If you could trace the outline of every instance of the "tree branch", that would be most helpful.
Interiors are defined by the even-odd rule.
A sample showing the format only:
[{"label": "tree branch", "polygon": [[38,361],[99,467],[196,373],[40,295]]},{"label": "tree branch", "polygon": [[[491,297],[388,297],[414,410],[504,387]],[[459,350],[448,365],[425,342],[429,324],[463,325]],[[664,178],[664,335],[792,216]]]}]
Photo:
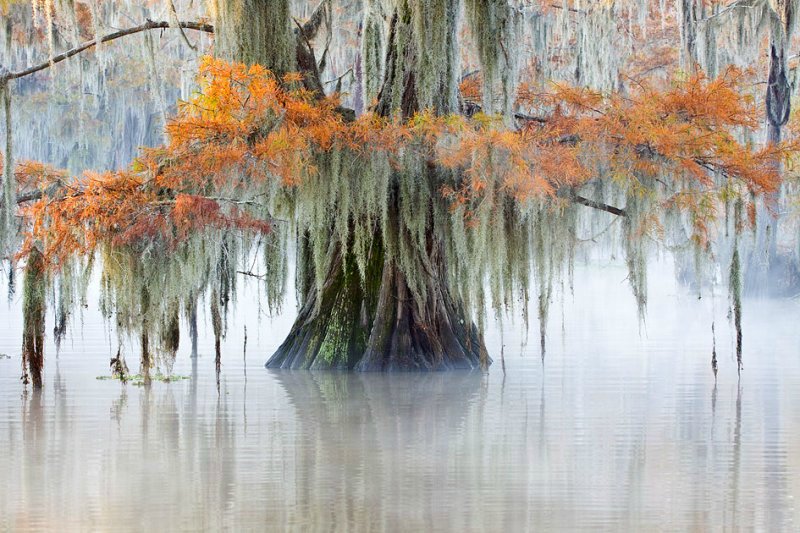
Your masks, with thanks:
[{"label": "tree branch", "polygon": [[623,209],[600,202],[586,198],[577,194],[574,190],[570,189],[565,197],[575,203],[589,207],[622,217],[627,217],[628,215],[627,211]]},{"label": "tree branch", "polygon": [[17,205],[33,201],[36,201],[42,198],[45,194],[40,190],[30,191],[30,192],[17,195],[16,200]]},{"label": "tree branch", "polygon": [[[627,212],[623,209],[580,196],[571,189],[568,193],[560,195],[575,203],[610,213],[617,216],[627,217]],[[58,186],[54,186],[45,191],[40,190],[36,190],[25,193],[19,194],[16,199],[17,206],[18,205],[38,200],[46,196],[51,196],[57,192],[62,187]],[[258,202],[238,200],[232,198],[208,196],[208,200],[221,201],[243,205],[254,205],[261,206]]]},{"label": "tree branch", "polygon": [[696,21],[697,24],[706,24],[731,12],[738,9],[754,9],[759,7],[763,4],[763,0],[738,0],[718,12],[707,17]]},{"label": "tree branch", "polygon": [[[11,72],[7,71],[0,75],[0,83],[24,77],[45,69],[55,64],[63,61],[71,57],[96,46],[99,43],[103,43],[118,39],[126,36],[155,29],[166,29],[171,27],[170,23],[166,21],[154,21],[148,20],[143,24],[114,32],[93,40],[84,43],[67,51],[52,57],[48,61],[17,72]],[[214,33],[214,28],[211,24],[195,22],[179,22],[179,28],[184,29],[188,29],[210,33]]]},{"label": "tree branch", "polygon": [[180,23],[178,17],[178,13],[173,0],[169,0],[170,8],[172,17],[170,21],[172,25],[177,25],[179,29],[182,38],[186,45],[193,51],[197,52],[197,47],[190,42],[184,30],[184,28],[180,27]]},{"label": "tree branch", "polygon": [[328,6],[329,0],[322,0],[312,14],[308,21],[303,24],[302,26],[298,25],[305,39],[310,40],[315,38],[323,22],[328,16]]}]

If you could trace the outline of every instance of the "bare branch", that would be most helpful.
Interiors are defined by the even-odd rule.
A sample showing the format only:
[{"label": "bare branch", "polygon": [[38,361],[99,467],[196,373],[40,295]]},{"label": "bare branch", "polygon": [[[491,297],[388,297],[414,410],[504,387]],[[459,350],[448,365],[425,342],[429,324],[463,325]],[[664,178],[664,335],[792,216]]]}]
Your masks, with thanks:
[{"label": "bare branch", "polygon": [[[54,56],[45,62],[17,72],[7,72],[0,75],[0,83],[24,77],[40,71],[96,46],[98,42],[103,43],[118,39],[126,36],[155,29],[166,29],[171,27],[170,23],[166,21],[154,21],[148,20],[143,24],[137,26],[117,31],[87,42],[60,54]],[[213,33],[214,29],[212,25],[206,23],[192,22],[179,22],[180,29],[189,29],[209,33]]]},{"label": "bare branch", "polygon": [[577,194],[574,190],[570,189],[568,193],[566,193],[565,197],[575,203],[589,207],[622,217],[627,217],[628,215],[627,211],[623,209],[600,202],[586,198]]},{"label": "bare branch", "polygon": [[190,42],[184,30],[184,28],[180,27],[177,10],[174,4],[174,0],[169,0],[170,7],[172,19],[171,18],[171,23],[173,26],[177,24],[178,27],[183,40],[185,43],[192,51],[197,52],[197,47]]},{"label": "bare branch", "polygon": [[23,204],[29,202],[36,201],[42,198],[45,194],[40,190],[36,190],[30,192],[19,194],[16,198],[16,202],[18,205]]},{"label": "bare branch", "polygon": [[326,19],[329,16],[328,9],[329,0],[322,0],[312,14],[308,21],[303,24],[302,26],[298,25],[303,37],[308,40],[314,39],[322,24]]}]

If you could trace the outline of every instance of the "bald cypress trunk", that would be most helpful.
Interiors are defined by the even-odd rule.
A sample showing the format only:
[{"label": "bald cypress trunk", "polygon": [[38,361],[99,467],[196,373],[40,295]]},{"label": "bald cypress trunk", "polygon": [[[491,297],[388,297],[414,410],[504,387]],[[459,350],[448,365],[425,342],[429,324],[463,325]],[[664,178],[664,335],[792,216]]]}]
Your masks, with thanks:
[{"label": "bald cypress trunk", "polygon": [[[425,250],[420,250],[416,263],[426,269],[421,297],[413,295],[403,269],[385,249],[386,232],[376,229],[363,275],[348,251],[334,250],[321,290],[309,279],[299,279],[302,303],[297,320],[286,340],[267,363],[268,368],[335,369],[369,371],[471,369],[491,364],[482,337],[459,299],[449,290],[441,236],[427,232]],[[459,0],[401,0],[391,18],[385,58],[380,69],[366,67],[367,74],[383,71],[384,75],[375,110],[381,115],[407,118],[424,108],[443,115],[457,110],[457,35]],[[405,237],[398,217],[401,207],[396,185],[388,201],[388,231],[397,242]],[[436,171],[420,177],[436,190]],[[309,264],[302,242],[298,262]],[[394,179],[409,179],[399,173]],[[366,79],[366,86],[376,86]],[[430,206],[413,206],[425,210]]]},{"label": "bald cypress trunk", "polygon": [[434,235],[428,235],[427,262],[431,267],[424,290],[424,302],[419,302],[413,297],[405,276],[395,261],[384,252],[381,235],[376,235],[372,243],[364,276],[360,275],[353,258],[336,251],[322,290],[318,291],[309,280],[300,281],[305,297],[297,319],[287,338],[268,362],[268,368],[360,370],[365,371],[473,369],[491,364],[482,336],[465,311],[464,307],[448,288],[446,266],[442,259],[441,242]]},{"label": "bald cypress trunk", "polygon": [[465,313],[463,307],[451,294],[446,283],[445,266],[436,252],[431,250],[431,259],[437,270],[426,288],[426,299],[421,309],[413,300],[404,275],[391,261],[386,261],[383,267],[376,311],[366,350],[354,369],[364,371],[470,369],[487,366],[490,362],[481,334]]}]

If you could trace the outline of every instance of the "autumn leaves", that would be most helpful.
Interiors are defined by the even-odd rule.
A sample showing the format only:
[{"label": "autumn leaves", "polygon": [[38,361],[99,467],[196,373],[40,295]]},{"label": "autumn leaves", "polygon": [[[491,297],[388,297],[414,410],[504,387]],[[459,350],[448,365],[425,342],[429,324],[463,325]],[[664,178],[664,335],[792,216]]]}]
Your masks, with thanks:
[{"label": "autumn leaves", "polygon": [[759,117],[752,101],[743,90],[744,74],[732,68],[712,81],[701,74],[676,81],[665,91],[643,83],[632,84],[628,92],[608,95],[558,84],[545,94],[522,87],[517,105],[536,112],[537,120],[518,119],[516,129],[496,118],[480,114],[470,117],[420,112],[407,121],[366,114],[352,121],[341,115],[337,96],[322,98],[304,88],[295,73],[278,78],[261,66],[247,66],[206,57],[198,74],[199,90],[167,125],[169,144],[145,150],[127,172],[89,173],[76,179],[37,163],[24,163],[16,169],[22,188],[48,192],[22,211],[29,223],[23,254],[37,245],[49,261],[57,263],[73,253],[90,254],[99,243],[124,244],[158,241],[170,246],[209,226],[260,232],[269,231],[269,218],[264,212],[265,198],[275,186],[293,188],[317,172],[315,157],[338,149],[366,161],[379,152],[399,167],[409,153],[454,172],[458,180],[441,184],[441,193],[452,206],[466,206],[479,201],[489,185],[523,204],[531,200],[570,198],[559,191],[573,191],[592,180],[610,180],[618,188],[656,197],[663,207],[687,211],[697,223],[696,238],[705,242],[711,219],[725,198],[775,191],[781,182],[777,164],[791,153],[790,145],[768,145],[759,149],[739,141],[741,132],[759,128]]}]

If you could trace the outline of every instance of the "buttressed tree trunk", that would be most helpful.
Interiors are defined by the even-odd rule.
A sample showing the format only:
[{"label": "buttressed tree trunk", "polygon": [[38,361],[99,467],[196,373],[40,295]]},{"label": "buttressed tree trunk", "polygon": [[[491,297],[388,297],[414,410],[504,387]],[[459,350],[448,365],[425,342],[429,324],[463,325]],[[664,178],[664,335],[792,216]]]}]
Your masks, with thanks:
[{"label": "buttressed tree trunk", "polygon": [[[412,238],[399,220],[402,209],[433,210],[433,205],[403,205],[399,181],[409,178],[398,172],[393,175],[389,201],[387,227],[375,230],[363,276],[355,266],[356,262],[349,251],[331,250],[324,285],[318,289],[310,272],[300,275],[298,281],[303,300],[298,317],[288,337],[266,364],[271,368],[352,369],[363,371],[470,369],[490,364],[482,336],[460,301],[447,286],[447,267],[443,259],[441,236],[427,230],[424,249],[415,248],[414,268],[424,272],[422,288],[415,297],[410,288],[412,284],[395,256],[387,252],[387,243],[412,242]],[[385,57],[380,69],[384,75],[375,110],[382,115],[408,117],[425,108],[444,115],[457,109],[457,36],[459,0],[398,0],[391,12]],[[437,192],[437,169],[427,168],[416,182]],[[307,242],[300,240],[298,264],[312,264]],[[365,65],[367,75],[378,70]]]}]

